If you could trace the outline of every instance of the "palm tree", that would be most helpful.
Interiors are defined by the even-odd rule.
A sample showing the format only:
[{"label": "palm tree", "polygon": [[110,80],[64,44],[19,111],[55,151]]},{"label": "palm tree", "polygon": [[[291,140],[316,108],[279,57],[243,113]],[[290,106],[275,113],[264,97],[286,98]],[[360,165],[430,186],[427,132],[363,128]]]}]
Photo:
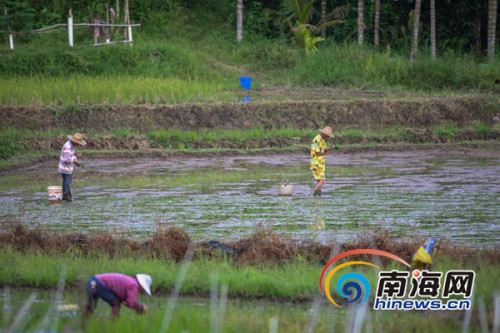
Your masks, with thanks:
[{"label": "palm tree", "polygon": [[325,15],[317,25],[311,23],[312,13],[314,0],[284,0],[281,5],[281,10],[277,11],[270,9],[265,9],[265,12],[274,15],[277,21],[287,26],[299,48],[303,49],[308,54],[317,51],[316,43],[323,41],[325,37],[317,36],[324,28],[332,25],[342,23],[341,19],[345,16],[347,6],[342,6],[335,9],[331,12]]},{"label": "palm tree", "polygon": [[243,0],[237,0],[237,41],[241,41],[243,37]]},{"label": "palm tree", "polygon": [[494,61],[495,46],[496,36],[496,28],[497,10],[498,0],[489,0],[488,7],[488,20],[487,43],[487,48],[488,60],[491,65]]},{"label": "palm tree", "polygon": [[431,30],[431,59],[434,60],[436,59],[436,40],[435,21],[435,0],[430,0],[430,10]]},{"label": "palm tree", "polygon": [[410,60],[413,65],[414,63],[415,65],[418,48],[418,42],[419,22],[420,18],[421,0],[415,0],[414,21],[413,35],[413,39],[411,51]]},{"label": "palm tree", "polygon": [[364,35],[364,0],[358,0],[358,17],[357,21],[358,27],[358,43],[360,46],[363,45]]},{"label": "palm tree", "polygon": [[[321,22],[325,22],[326,20],[326,0],[321,0]],[[321,30],[321,36],[322,38],[326,38],[326,26],[324,26]]]},{"label": "palm tree", "polygon": [[375,3],[375,13],[374,32],[374,45],[377,46],[379,45],[379,33],[380,13],[380,0],[376,0]]}]

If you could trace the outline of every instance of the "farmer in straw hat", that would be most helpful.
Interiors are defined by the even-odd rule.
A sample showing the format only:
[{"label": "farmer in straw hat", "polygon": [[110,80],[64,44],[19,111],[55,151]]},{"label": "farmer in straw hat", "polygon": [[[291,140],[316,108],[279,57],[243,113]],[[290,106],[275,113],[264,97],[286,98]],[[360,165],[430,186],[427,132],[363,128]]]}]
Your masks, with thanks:
[{"label": "farmer in straw hat", "polygon": [[68,135],[68,141],[64,145],[61,152],[59,164],[58,171],[62,176],[63,197],[62,198],[63,201],[73,201],[71,191],[72,176],[74,165],[80,166],[79,158],[81,158],[81,154],[75,154],[75,147],[79,145],[85,146],[87,144],[83,139],[83,135],[79,133],[74,134],[76,135]]},{"label": "farmer in straw hat", "polygon": [[85,316],[88,317],[95,309],[98,299],[101,298],[111,306],[111,317],[114,318],[118,316],[120,311],[120,307],[122,303],[126,306],[137,311],[137,313],[145,313],[149,310],[146,305],[137,303],[137,297],[139,293],[146,293],[151,296],[150,288],[152,280],[150,276],[146,274],[137,274],[133,277],[118,273],[107,273],[93,276],[87,283],[87,303],[85,307]]},{"label": "farmer in straw hat", "polygon": [[318,195],[321,194],[321,189],[325,181],[325,176],[326,154],[335,148],[334,146],[327,148],[326,141],[329,138],[333,138],[332,129],[330,126],[327,126],[322,129],[319,129],[319,133],[313,140],[311,147],[311,155],[310,168],[317,183],[314,190],[314,195]]}]

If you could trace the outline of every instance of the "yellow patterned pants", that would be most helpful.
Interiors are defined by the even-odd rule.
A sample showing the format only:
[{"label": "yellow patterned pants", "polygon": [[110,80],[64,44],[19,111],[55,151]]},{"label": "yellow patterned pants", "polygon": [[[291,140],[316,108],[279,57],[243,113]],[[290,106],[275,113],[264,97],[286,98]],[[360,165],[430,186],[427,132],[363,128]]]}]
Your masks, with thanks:
[{"label": "yellow patterned pants", "polygon": [[325,169],[323,168],[315,167],[313,168],[312,169],[313,175],[316,181],[317,180],[325,179],[325,172],[324,174]]}]

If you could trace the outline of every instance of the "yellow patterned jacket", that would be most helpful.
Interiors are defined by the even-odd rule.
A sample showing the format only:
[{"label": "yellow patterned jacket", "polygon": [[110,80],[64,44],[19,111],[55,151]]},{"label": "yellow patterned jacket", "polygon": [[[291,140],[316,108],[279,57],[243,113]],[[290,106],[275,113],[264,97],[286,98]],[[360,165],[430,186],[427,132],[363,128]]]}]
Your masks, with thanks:
[{"label": "yellow patterned jacket", "polygon": [[323,153],[327,147],[325,140],[322,138],[321,134],[318,134],[313,140],[313,142],[311,146],[311,152],[310,169],[314,169],[314,168],[323,170],[325,169],[326,161],[326,156],[324,155],[318,156],[318,153]]}]

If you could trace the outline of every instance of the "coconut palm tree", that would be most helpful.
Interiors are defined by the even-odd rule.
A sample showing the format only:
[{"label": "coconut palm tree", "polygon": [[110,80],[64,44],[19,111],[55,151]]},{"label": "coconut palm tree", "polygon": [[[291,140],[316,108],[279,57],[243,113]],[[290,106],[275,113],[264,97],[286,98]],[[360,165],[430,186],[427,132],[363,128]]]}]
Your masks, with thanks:
[{"label": "coconut palm tree", "polygon": [[340,18],[344,17],[346,12],[346,6],[339,7],[335,9],[330,13],[326,14],[322,20],[316,25],[310,22],[314,0],[285,0],[281,6],[281,10],[277,11],[270,9],[265,9],[266,12],[275,16],[277,21],[287,26],[299,48],[305,50],[307,54],[317,51],[316,43],[325,40],[322,36],[314,36],[320,33],[325,27],[344,22]]},{"label": "coconut palm tree", "polygon": [[361,47],[363,45],[364,37],[364,0],[358,0],[358,17],[357,21],[358,29],[358,43]]},{"label": "coconut palm tree", "polygon": [[243,0],[237,0],[237,41],[241,41],[243,37]]},{"label": "coconut palm tree", "polygon": [[496,28],[497,12],[498,0],[489,0],[488,7],[488,20],[487,43],[487,50],[489,64],[494,62],[495,45],[496,37]]},{"label": "coconut palm tree", "polygon": [[[321,22],[325,22],[326,20],[326,0],[321,0]],[[322,38],[326,38],[326,26],[321,29],[321,36]]]},{"label": "coconut palm tree", "polygon": [[436,59],[436,44],[435,15],[435,0],[430,0],[430,11],[431,31],[431,36],[430,34],[431,40],[431,59],[434,60]]},{"label": "coconut palm tree", "polygon": [[375,0],[375,12],[374,31],[374,45],[377,46],[379,45],[379,34],[380,14],[380,0]]},{"label": "coconut palm tree", "polygon": [[411,51],[410,60],[413,65],[414,63],[415,65],[418,48],[418,40],[419,26],[420,14],[421,4],[421,0],[415,0],[414,18],[413,39]]}]

